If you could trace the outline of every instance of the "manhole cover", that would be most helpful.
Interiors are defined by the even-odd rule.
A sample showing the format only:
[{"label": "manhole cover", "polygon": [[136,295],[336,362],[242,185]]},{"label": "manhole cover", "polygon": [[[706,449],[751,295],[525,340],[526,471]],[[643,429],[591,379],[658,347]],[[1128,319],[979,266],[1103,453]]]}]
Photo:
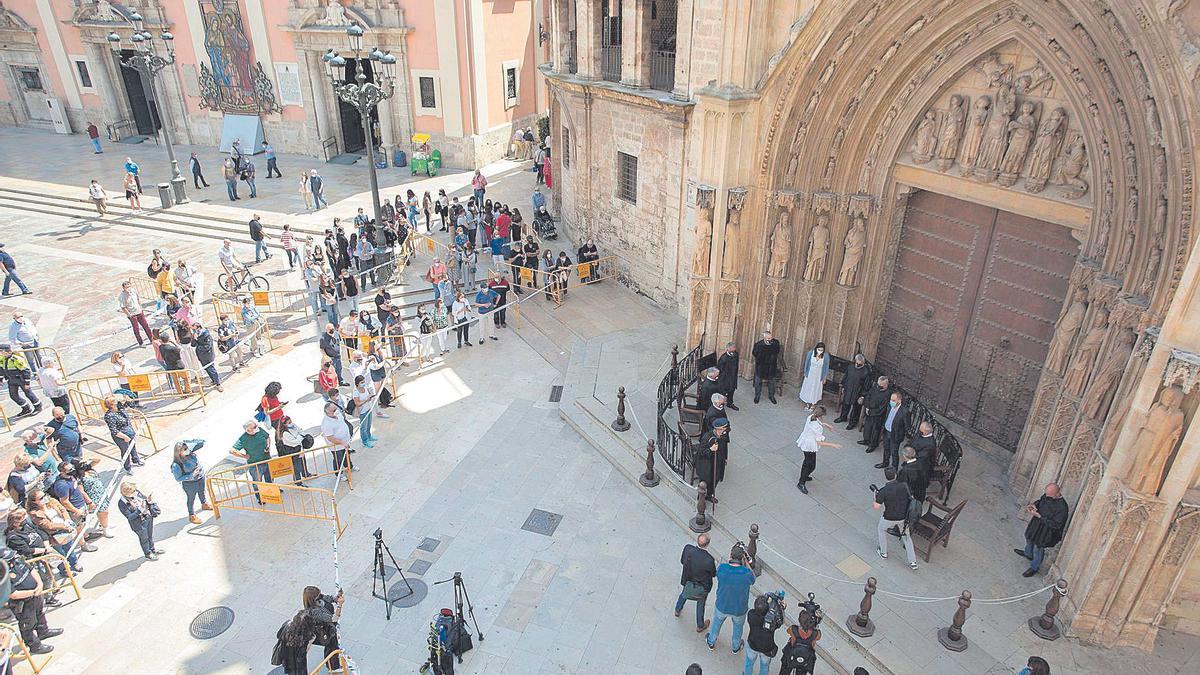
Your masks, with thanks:
[{"label": "manhole cover", "polygon": [[218,636],[226,631],[233,623],[236,614],[230,607],[218,606],[203,611],[192,621],[189,630],[191,636],[197,639],[210,639]]},{"label": "manhole cover", "polygon": [[387,595],[394,607],[406,608],[415,606],[425,599],[428,593],[428,588],[424,581],[417,579],[408,579],[408,585],[397,577],[396,582],[389,586]]},{"label": "manhole cover", "polygon": [[418,576],[426,573],[431,567],[432,563],[426,560],[422,560],[418,559],[413,561],[408,569],[409,572]]},{"label": "manhole cover", "polygon": [[562,515],[538,509],[533,509],[531,513],[523,525],[521,529],[546,536],[552,536],[563,517]]}]

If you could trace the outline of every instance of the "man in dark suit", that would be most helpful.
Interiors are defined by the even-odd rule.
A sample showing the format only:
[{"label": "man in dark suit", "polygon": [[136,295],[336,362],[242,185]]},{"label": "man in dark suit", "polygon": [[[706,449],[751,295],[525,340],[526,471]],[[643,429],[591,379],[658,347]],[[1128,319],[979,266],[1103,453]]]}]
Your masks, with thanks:
[{"label": "man in dark suit", "polygon": [[707,500],[715,504],[719,501],[715,495],[716,486],[723,480],[728,454],[728,446],[729,438],[728,434],[729,424],[727,419],[720,417],[713,420],[710,430],[702,435],[696,451],[694,470],[694,476],[697,484],[702,481],[707,485]]},{"label": "man in dark suit", "polygon": [[716,393],[722,393],[719,383],[719,372],[717,367],[711,367],[706,370],[700,379],[698,385],[697,409],[706,409],[712,404],[712,395]]},{"label": "man in dark suit", "polygon": [[704,433],[711,431],[716,420],[724,419],[728,421],[726,399],[724,395],[719,393],[714,393],[711,397],[711,404],[706,411],[702,423],[701,432]]},{"label": "man in dark suit", "polygon": [[855,354],[853,362],[847,369],[841,385],[841,407],[839,417],[833,420],[834,424],[849,421],[846,430],[852,430],[857,426],[861,413],[869,382],[870,369],[865,365],[865,357],[861,354]]},{"label": "man in dark suit", "polygon": [[874,452],[880,442],[883,430],[883,425],[888,408],[888,403],[891,391],[889,379],[885,376],[880,376],[877,380],[875,386],[870,388],[864,396],[863,411],[865,417],[863,421],[863,439],[858,444],[867,446],[867,453]]},{"label": "man in dark suit", "polygon": [[899,451],[907,434],[908,428],[907,422],[908,408],[904,405],[903,396],[899,391],[891,391],[888,410],[884,418],[884,454],[883,461],[875,467],[882,468],[889,467],[898,468],[899,459]]},{"label": "man in dark suit", "polygon": [[734,342],[727,342],[725,350],[717,360],[717,367],[719,371],[718,386],[718,391],[726,396],[728,408],[735,411],[740,410],[734,403],[734,392],[737,386],[739,363],[739,356]]},{"label": "man in dark suit", "polygon": [[933,427],[929,421],[922,421],[918,428],[918,433],[910,439],[910,444],[916,454],[917,461],[923,469],[927,477],[931,475],[937,460],[937,443],[933,433]]},{"label": "man in dark suit", "polygon": [[780,376],[780,369],[779,364],[781,349],[779,341],[775,340],[771,331],[767,330],[763,334],[763,339],[756,342],[752,350],[752,356],[754,363],[754,403],[759,403],[763,384],[767,383],[769,400],[773,403],[777,403],[775,396],[775,388]]}]

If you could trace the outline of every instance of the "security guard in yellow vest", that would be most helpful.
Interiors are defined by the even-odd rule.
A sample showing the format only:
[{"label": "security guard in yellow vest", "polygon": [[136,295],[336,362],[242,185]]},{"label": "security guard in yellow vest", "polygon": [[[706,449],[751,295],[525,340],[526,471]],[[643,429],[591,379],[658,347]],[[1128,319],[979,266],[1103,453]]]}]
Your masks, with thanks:
[{"label": "security guard in yellow vest", "polygon": [[15,417],[23,417],[39,413],[42,409],[42,404],[31,387],[32,372],[27,361],[24,356],[13,352],[10,344],[0,344],[0,372],[6,380],[10,398],[21,407],[21,412]]}]

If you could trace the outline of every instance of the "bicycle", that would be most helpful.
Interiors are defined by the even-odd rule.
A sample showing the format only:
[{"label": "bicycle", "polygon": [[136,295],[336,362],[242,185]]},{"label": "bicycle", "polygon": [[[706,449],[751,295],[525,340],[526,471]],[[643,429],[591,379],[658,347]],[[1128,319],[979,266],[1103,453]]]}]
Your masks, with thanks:
[{"label": "bicycle", "polygon": [[269,291],[269,282],[264,276],[251,274],[248,268],[242,267],[230,272],[228,268],[218,276],[218,287],[227,292],[236,292],[247,286],[252,291]]}]

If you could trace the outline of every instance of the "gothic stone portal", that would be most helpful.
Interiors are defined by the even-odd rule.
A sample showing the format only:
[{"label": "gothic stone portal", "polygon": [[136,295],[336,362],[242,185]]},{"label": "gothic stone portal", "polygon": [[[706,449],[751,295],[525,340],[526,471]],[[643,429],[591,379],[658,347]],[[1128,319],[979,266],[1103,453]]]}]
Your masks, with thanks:
[{"label": "gothic stone portal", "polygon": [[929,192],[917,192],[909,199],[876,358],[878,366],[923,403],[1011,451],[1017,447],[1067,289],[1079,246],[1065,227]]}]

